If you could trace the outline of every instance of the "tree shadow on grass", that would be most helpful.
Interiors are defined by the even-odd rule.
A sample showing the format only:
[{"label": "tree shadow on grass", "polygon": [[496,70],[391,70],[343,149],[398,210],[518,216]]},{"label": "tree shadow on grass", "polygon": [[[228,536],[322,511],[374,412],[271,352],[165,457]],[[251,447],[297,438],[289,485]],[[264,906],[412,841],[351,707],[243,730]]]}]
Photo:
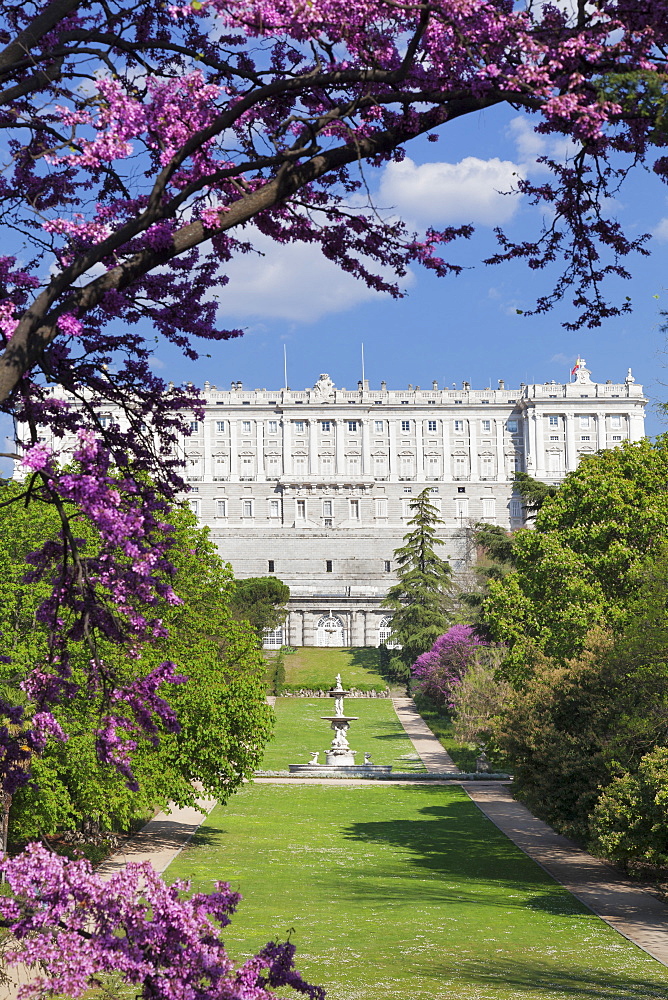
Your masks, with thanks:
[{"label": "tree shadow on grass", "polygon": [[[424,901],[426,895],[443,898],[443,892],[449,892],[442,883],[460,884],[467,893],[467,883],[482,883],[498,892],[498,905],[508,904],[508,890],[531,895],[529,900],[513,900],[513,905],[526,906],[569,915],[588,914],[588,910],[565,891],[502,834],[468,801],[443,802],[441,789],[415,789],[420,794],[441,794],[441,803],[427,806],[420,810],[421,819],[394,819],[353,823],[343,833],[348,842],[383,844],[388,848],[388,857],[398,850],[405,859],[409,877],[401,880],[401,887],[397,886],[397,893],[412,895],[410,877],[415,878],[415,899]],[[351,873],[351,891],[368,891],[359,881],[359,872]],[[486,892],[480,901],[494,904],[495,892]],[[396,879],[396,867],[388,866],[386,877]],[[426,890],[425,877],[435,879],[434,887]],[[383,872],[374,866],[372,876],[383,879]],[[398,898],[390,885],[387,889],[388,898]],[[414,789],[406,788],[405,794],[410,794]]]},{"label": "tree shadow on grass", "polygon": [[[626,974],[622,971],[594,970],[589,966],[563,968],[557,965],[558,957],[551,962],[532,962],[513,957],[506,960],[490,957],[482,969],[479,961],[458,970],[468,985],[482,987],[503,986],[504,996],[510,994],[519,998],[524,992],[534,999],[538,990],[552,997],[563,997],[569,1000],[668,1000],[668,980],[665,969],[657,963],[657,975],[650,978]],[[451,979],[453,970],[446,961],[440,967],[431,965],[428,970],[429,974]]]}]

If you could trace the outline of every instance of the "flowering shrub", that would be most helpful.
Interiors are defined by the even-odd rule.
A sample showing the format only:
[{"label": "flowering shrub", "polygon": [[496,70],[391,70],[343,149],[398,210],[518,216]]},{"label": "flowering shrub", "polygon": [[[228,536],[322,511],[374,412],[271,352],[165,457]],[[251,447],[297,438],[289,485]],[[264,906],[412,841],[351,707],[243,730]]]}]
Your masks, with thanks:
[{"label": "flowering shrub", "polygon": [[487,645],[477,637],[471,625],[453,625],[444,635],[438,637],[431,649],[419,656],[412,666],[411,672],[415,682],[415,689],[430,698],[442,708],[453,708],[452,698],[453,690],[459,685],[464,674],[474,661],[478,648]]},{"label": "flowering shrub", "polygon": [[220,929],[228,925],[241,897],[224,882],[217,882],[213,893],[184,896],[190,883],[178,881],[168,886],[148,863],[130,864],[106,881],[95,873],[87,860],[70,861],[32,843],[22,855],[3,862],[2,869],[15,897],[0,897],[0,920],[20,944],[9,956],[11,962],[44,963],[41,973],[22,989],[22,996],[40,995],[48,990],[74,997],[82,995],[97,975],[119,971],[124,982],[141,987],[140,996],[156,1000],[271,1000],[274,988],[289,986],[312,1000],[324,1000],[324,990],[306,983],[293,966],[294,945],[271,942],[237,969],[231,961],[220,937]]}]

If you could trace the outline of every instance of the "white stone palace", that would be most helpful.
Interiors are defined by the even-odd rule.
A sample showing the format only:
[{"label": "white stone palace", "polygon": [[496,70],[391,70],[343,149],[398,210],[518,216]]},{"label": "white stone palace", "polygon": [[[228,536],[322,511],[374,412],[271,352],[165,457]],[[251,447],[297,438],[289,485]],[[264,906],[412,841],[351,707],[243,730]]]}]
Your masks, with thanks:
[{"label": "white stone palace", "polygon": [[225,391],[205,382],[206,419],[192,422],[192,436],[184,443],[190,504],[239,578],[275,574],[292,589],[287,626],[268,637],[268,644],[374,646],[388,638],[390,618],[379,605],[394,579],[393,551],[402,544],[411,499],[428,486],[444,521],[442,554],[461,575],[475,559],[471,526],[484,521],[512,529],[523,526],[523,505],[513,490],[512,477],[516,469],[548,482],[557,482],[577,466],[580,456],[643,437],[645,398],[630,371],[621,383],[594,383],[584,361],[579,360],[570,384],[547,383],[475,390],[465,381],[460,389],[419,388],[388,389],[384,382],[374,391],[365,380],[353,390],[337,388],[328,374],[321,375],[310,390],[247,390],[238,381]]},{"label": "white stone palace", "polygon": [[[192,490],[185,498],[239,578],[274,574],[288,584],[292,594],[286,626],[267,637],[267,644],[375,646],[388,638],[390,616],[379,605],[395,579],[393,553],[403,542],[411,500],[428,486],[443,520],[441,554],[461,577],[475,562],[472,526],[483,521],[514,530],[524,524],[522,504],[511,483],[514,471],[524,471],[545,482],[559,482],[588,453],[643,438],[645,399],[630,370],[623,382],[594,383],[583,359],[579,360],[569,384],[549,383],[474,389],[465,381],[460,389],[411,386],[406,389],[371,388],[361,380],[354,391],[336,387],[329,375],[322,374],[311,389],[246,389],[237,381],[227,391],[205,382],[202,394],[205,404],[204,421],[191,420],[191,434],[181,444],[186,477]],[[111,410],[102,420],[117,418]]]}]

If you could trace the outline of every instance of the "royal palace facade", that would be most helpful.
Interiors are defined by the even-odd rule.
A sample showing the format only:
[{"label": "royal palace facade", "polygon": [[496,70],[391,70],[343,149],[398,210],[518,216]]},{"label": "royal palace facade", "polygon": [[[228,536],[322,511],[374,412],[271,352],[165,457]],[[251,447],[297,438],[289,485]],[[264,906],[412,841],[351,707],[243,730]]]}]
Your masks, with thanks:
[{"label": "royal palace facade", "polygon": [[[375,646],[388,638],[390,617],[380,604],[396,577],[393,555],[407,529],[411,501],[427,486],[442,519],[440,554],[450,562],[456,577],[465,575],[475,561],[472,525],[485,521],[513,531],[524,524],[523,504],[513,487],[513,472],[522,470],[545,482],[559,482],[586,454],[643,438],[645,398],[630,371],[622,382],[595,383],[583,360],[579,360],[569,384],[549,383],[477,389],[464,382],[461,388],[426,388],[388,389],[384,382],[375,390],[362,380],[353,391],[336,387],[329,375],[322,374],[311,389],[250,390],[237,381],[228,390],[204,383],[204,420],[192,419],[190,436],[182,440],[182,455],[190,491],[185,498],[239,578],[275,574],[291,588],[286,626],[267,637],[267,644]],[[114,420],[113,412],[100,418]]]},{"label": "royal palace facade", "polygon": [[522,502],[513,489],[513,473],[522,470],[546,482],[559,482],[584,455],[643,437],[645,397],[629,371],[622,383],[596,383],[581,359],[571,382],[474,389],[465,381],[460,389],[410,386],[406,389],[371,388],[363,381],[353,390],[340,388],[324,373],[308,390],[250,390],[235,382],[228,391],[204,383],[205,420],[194,422],[185,446],[186,475],[190,485],[189,503],[239,577],[275,575],[289,585],[292,595],[285,627],[268,637],[269,644],[375,646],[388,637],[390,618],[379,605],[395,578],[393,554],[405,535],[411,501],[427,486],[443,520],[441,555],[451,563],[455,574],[465,574],[475,559],[471,527],[478,522],[495,523],[511,531],[524,525]]}]

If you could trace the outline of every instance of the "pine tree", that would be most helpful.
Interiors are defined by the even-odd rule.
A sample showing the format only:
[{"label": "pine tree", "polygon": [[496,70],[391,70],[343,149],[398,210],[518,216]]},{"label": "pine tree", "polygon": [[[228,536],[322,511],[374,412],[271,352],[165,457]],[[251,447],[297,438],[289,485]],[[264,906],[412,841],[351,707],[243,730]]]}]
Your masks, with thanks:
[{"label": "pine tree", "polygon": [[393,640],[401,645],[400,657],[405,666],[407,677],[409,667],[420,654],[431,648],[437,637],[445,632],[453,621],[451,593],[453,589],[450,565],[436,554],[435,548],[440,542],[436,533],[436,526],[444,523],[431,500],[431,491],[428,486],[410,504],[412,516],[408,523],[410,530],[404,537],[404,544],[394,552],[399,580],[389,591],[382,605],[393,610],[392,627]]}]

